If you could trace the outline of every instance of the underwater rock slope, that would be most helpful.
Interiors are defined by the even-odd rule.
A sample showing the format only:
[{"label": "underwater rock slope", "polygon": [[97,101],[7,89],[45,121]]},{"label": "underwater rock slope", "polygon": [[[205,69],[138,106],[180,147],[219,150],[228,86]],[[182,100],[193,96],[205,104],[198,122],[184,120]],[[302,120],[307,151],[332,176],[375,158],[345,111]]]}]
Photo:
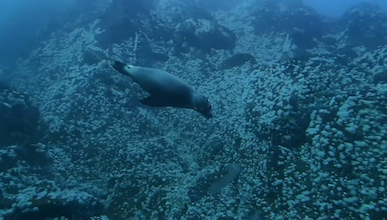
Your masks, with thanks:
[{"label": "underwater rock slope", "polygon": [[[7,219],[40,217],[50,219],[63,216],[67,218],[153,219],[380,219],[387,214],[387,193],[384,181],[387,177],[387,109],[387,78],[386,15],[370,4],[355,5],[338,21],[324,18],[301,4],[280,3],[244,3],[231,12],[210,13],[196,4],[179,1],[163,1],[159,4],[129,4],[125,1],[114,1],[101,12],[98,19],[85,26],[78,26],[45,42],[31,54],[30,58],[18,62],[17,74],[30,80],[14,80],[19,89],[31,95],[41,112],[40,119],[45,124],[44,135],[33,143],[38,152],[44,152],[45,163],[26,165],[28,155],[19,158],[0,172],[0,215]],[[181,109],[155,109],[142,106],[136,101],[147,95],[130,80],[116,73],[108,63],[115,59],[130,63],[164,69],[174,73],[191,84],[211,100],[214,111],[214,119],[206,120],[193,111]],[[15,151],[17,142],[1,147],[2,158]]]}]

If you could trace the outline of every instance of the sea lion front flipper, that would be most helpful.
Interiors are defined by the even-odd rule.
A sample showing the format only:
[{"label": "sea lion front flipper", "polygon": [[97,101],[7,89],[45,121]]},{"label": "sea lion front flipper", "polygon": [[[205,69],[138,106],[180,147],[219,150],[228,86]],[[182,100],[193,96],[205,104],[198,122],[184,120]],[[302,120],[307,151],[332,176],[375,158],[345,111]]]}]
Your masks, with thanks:
[{"label": "sea lion front flipper", "polygon": [[128,68],[128,66],[123,63],[119,61],[115,61],[115,62],[112,66],[115,70],[124,75],[130,76],[128,72],[127,73],[126,68]]},{"label": "sea lion front flipper", "polygon": [[170,106],[170,103],[161,97],[155,95],[151,95],[139,101],[141,103],[145,105],[151,106],[154,107],[163,107]]}]

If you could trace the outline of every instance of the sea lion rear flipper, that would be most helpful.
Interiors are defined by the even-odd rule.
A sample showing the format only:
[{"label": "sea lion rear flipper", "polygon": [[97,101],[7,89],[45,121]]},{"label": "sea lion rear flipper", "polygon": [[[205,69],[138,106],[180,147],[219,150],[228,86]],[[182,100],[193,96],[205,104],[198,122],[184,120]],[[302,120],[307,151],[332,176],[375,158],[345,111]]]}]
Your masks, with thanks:
[{"label": "sea lion rear flipper", "polygon": [[154,107],[163,107],[170,106],[170,105],[166,100],[161,97],[153,95],[151,95],[139,101],[141,103],[145,105],[151,106]]},{"label": "sea lion rear flipper", "polygon": [[127,75],[129,74],[125,71],[125,67],[126,67],[128,66],[123,63],[119,61],[115,61],[113,65],[112,63],[112,67],[117,71],[122,74]]}]

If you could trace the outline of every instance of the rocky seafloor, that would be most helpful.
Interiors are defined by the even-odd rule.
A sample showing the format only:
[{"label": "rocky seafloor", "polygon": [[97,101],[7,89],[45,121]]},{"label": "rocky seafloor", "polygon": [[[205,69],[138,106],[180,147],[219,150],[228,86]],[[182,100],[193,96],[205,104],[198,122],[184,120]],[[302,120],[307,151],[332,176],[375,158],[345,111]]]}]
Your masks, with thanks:
[{"label": "rocky seafloor", "polygon": [[[362,3],[351,8],[339,19],[325,18],[303,4],[278,1],[259,2],[247,1],[231,11],[209,12],[198,4],[179,1],[160,1],[158,5],[149,7],[153,1],[133,1],[115,0],[79,17],[63,28],[46,30],[50,35],[25,59],[20,59],[14,68],[1,68],[1,75],[6,76],[8,85],[0,83],[0,133],[2,140],[0,147],[0,219],[272,219],[384,219],[387,215],[387,137],[387,15],[374,5]],[[145,107],[136,101],[147,95],[128,78],[117,74],[109,64],[116,59],[124,62],[167,70],[183,78],[211,100],[215,117],[208,121],[193,110]]]}]

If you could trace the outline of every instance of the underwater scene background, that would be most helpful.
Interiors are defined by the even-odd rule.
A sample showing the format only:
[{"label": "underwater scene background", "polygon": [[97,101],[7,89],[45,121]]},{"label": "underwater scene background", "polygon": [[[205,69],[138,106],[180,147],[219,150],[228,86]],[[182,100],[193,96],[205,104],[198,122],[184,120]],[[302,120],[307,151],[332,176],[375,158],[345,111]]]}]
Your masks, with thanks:
[{"label": "underwater scene background", "polygon": [[[41,219],[184,219],[189,220],[212,219],[226,220],[237,219],[293,220],[302,219],[387,219],[387,14],[384,6],[369,2],[355,2],[337,16],[324,15],[319,7],[296,0],[197,1],[165,0],[75,0],[71,2],[42,1],[38,6],[31,3],[21,9],[11,4],[4,7],[0,27],[0,220]],[[173,73],[210,99],[214,116],[208,120],[193,110],[177,108],[151,108],[138,102],[146,93],[128,77],[119,74],[110,66],[116,60],[139,66],[161,69]]]}]

